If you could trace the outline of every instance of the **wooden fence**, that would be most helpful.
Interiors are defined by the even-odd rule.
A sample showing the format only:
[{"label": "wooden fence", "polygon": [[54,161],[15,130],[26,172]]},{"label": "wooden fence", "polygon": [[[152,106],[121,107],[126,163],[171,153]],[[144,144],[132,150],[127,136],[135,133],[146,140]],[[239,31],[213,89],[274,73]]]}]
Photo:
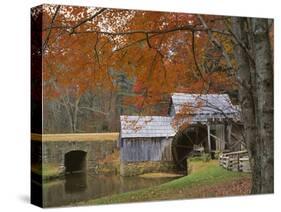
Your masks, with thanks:
[{"label": "wooden fence", "polygon": [[219,165],[229,170],[234,171],[247,172],[251,172],[250,167],[248,153],[245,149],[244,151],[240,151],[227,153],[222,154],[219,158]]}]

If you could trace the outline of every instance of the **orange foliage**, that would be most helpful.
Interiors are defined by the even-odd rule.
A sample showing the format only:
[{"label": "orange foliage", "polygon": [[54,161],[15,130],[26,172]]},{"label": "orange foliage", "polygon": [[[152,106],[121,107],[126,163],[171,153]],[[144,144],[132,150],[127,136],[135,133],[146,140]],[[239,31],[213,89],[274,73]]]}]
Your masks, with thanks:
[{"label": "orange foliage", "polygon": [[178,113],[176,113],[173,119],[172,124],[173,128],[178,129],[186,129],[192,122],[194,114],[203,106],[204,102],[199,100],[197,100],[196,105],[193,105],[188,103],[182,104],[182,105]]},{"label": "orange foliage", "polygon": [[[43,63],[44,91],[45,98],[57,98],[67,92],[75,96],[80,96],[88,90],[93,90],[100,88],[111,91],[115,89],[114,81],[109,73],[109,69],[126,73],[129,78],[135,82],[133,91],[136,95],[124,98],[124,104],[134,105],[140,110],[151,113],[153,106],[165,101],[171,92],[179,91],[183,92],[201,92],[207,88],[209,92],[219,92],[225,89],[233,88],[233,81],[223,72],[203,73],[205,80],[200,77],[199,72],[193,59],[192,34],[190,30],[172,30],[172,29],[189,26],[194,27],[200,23],[195,15],[180,13],[149,12],[109,9],[97,16],[93,20],[87,21],[74,29],[66,26],[75,26],[101,9],[98,8],[62,6],[52,24],[52,20],[56,6],[46,6],[44,11],[43,34],[43,40],[48,39],[48,44],[45,50]],[[206,32],[195,32],[195,56],[199,63],[203,63],[205,51],[209,43]],[[219,17],[213,16],[203,16],[208,21]],[[210,27],[215,26],[215,22],[209,21]],[[117,32],[124,33],[119,35],[109,34]],[[52,28],[51,33],[48,27],[61,26]],[[139,31],[139,33],[125,33]],[[160,33],[163,31],[170,31],[167,33]],[[148,34],[142,33],[152,31]]]}]

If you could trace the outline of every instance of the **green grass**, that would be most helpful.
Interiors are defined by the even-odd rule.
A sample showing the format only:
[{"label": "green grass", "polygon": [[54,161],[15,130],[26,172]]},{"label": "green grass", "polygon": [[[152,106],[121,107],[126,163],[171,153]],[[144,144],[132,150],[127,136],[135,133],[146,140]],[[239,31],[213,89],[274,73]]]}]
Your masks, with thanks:
[{"label": "green grass", "polygon": [[135,191],[128,192],[91,200],[79,203],[79,205],[92,204],[126,203],[127,202],[154,201],[159,200],[178,199],[190,198],[209,197],[248,194],[249,192],[251,180],[250,179],[250,175],[246,173],[234,172],[228,171],[218,166],[218,161],[212,161],[207,162],[197,161],[191,161],[190,166],[192,172],[190,175],[182,177],[160,185]]},{"label": "green grass", "polygon": [[60,176],[61,173],[60,172],[59,165],[57,164],[47,163],[49,164],[43,164],[43,167],[42,164],[35,164],[31,166],[32,172],[38,175],[40,175],[45,179],[52,178]]}]

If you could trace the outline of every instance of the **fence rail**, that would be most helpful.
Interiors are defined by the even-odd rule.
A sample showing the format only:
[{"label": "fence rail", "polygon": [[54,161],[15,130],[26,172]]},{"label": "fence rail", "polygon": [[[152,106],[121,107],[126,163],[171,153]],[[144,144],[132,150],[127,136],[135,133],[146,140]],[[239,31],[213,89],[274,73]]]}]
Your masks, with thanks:
[{"label": "fence rail", "polygon": [[247,172],[251,172],[250,167],[248,153],[245,149],[244,151],[231,152],[222,154],[219,158],[219,162],[220,166],[221,166],[228,170],[234,171]]}]

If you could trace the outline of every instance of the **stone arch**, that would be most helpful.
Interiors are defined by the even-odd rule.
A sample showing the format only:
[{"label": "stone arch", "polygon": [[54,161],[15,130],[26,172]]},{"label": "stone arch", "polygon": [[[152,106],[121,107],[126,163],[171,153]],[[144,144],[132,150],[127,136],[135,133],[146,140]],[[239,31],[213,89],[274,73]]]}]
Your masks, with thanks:
[{"label": "stone arch", "polygon": [[70,151],[65,154],[64,155],[64,162],[65,172],[66,174],[70,173],[74,173],[85,172],[87,168],[87,153],[86,151],[78,150],[74,150]]},{"label": "stone arch", "polygon": [[194,149],[194,145],[204,144],[203,145],[204,149],[206,149],[207,133],[206,126],[199,124],[195,125],[191,125],[187,127],[183,128],[180,128],[174,137],[172,143],[172,153],[173,159],[177,167],[179,173],[187,174],[187,160],[186,160],[191,154]]}]

